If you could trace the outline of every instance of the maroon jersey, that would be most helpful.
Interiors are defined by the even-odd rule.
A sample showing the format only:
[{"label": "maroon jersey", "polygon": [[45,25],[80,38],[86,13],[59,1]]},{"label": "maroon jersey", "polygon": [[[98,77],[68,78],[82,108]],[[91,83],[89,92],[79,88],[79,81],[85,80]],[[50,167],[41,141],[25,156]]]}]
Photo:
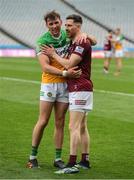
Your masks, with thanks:
[{"label": "maroon jersey", "polygon": [[68,58],[72,55],[70,54],[75,54],[79,55],[82,58],[80,62],[77,66],[78,66],[78,68],[82,70],[82,73],[80,77],[76,79],[68,79],[67,84],[68,82],[68,88],[69,92],[82,91],[93,91],[93,85],[91,79],[90,81],[91,71],[91,46],[89,41],[85,42],[87,43],[82,42],[81,44],[75,43],[71,44],[68,50]]},{"label": "maroon jersey", "polygon": [[112,39],[112,36],[110,35],[108,36],[107,36],[104,42],[104,50],[107,51],[111,51],[112,47],[112,45],[110,39]]}]

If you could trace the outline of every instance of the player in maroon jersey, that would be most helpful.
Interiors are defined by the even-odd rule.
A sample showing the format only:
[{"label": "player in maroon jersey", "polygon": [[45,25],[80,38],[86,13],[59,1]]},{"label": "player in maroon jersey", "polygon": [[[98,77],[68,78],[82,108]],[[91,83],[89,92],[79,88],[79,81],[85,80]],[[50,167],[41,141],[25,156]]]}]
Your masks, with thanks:
[{"label": "player in maroon jersey", "polygon": [[108,34],[105,38],[104,45],[104,57],[105,55],[104,64],[104,69],[103,70],[105,74],[108,74],[109,70],[110,62],[112,58],[112,52],[113,54],[112,50],[113,51],[112,43],[113,33],[111,29],[110,31],[109,29]]},{"label": "player in maroon jersey", "polygon": [[[69,124],[70,136],[70,155],[68,163],[66,168],[63,169],[56,172],[56,173],[61,174],[71,173],[75,173],[79,172],[78,166],[79,167],[81,167],[85,169],[90,169],[89,154],[90,139],[87,127],[87,116],[86,116],[88,111],[92,110],[93,104],[93,86],[92,82],[90,78],[91,74],[91,45],[89,40],[85,41],[87,42],[76,43],[76,39],[82,32],[81,33],[82,18],[79,16],[74,14],[67,17],[65,27],[66,25],[66,31],[68,35],[68,36],[72,41],[72,42],[65,57],[68,59],[62,58],[55,52],[54,47],[50,47],[52,48],[46,46],[43,50],[45,54],[52,57],[58,61],[59,63],[65,67],[64,75],[66,76],[67,74],[67,69],[71,67],[78,66],[82,71],[80,78],[76,79],[68,79],[69,101],[70,120]],[[81,143],[81,149],[82,153],[81,160],[78,164],[76,164],[77,154],[79,143]]]}]

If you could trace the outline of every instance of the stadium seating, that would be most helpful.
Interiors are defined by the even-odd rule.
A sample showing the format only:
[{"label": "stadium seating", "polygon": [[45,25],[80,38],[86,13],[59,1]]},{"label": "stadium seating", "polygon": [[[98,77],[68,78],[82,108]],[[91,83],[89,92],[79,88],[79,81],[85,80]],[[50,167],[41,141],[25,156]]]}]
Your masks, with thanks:
[{"label": "stadium seating", "polygon": [[[64,4],[64,3],[59,0],[52,0],[54,1],[46,0],[13,0],[9,1],[1,1],[0,8],[0,17],[1,27],[7,31],[14,35],[18,38],[24,41],[35,48],[36,40],[46,29],[43,19],[44,14],[49,11],[54,9],[60,13],[64,23],[66,16],[75,12]],[[134,20],[133,22],[134,13],[133,9],[134,5],[134,1],[130,0],[68,0],[68,2],[73,4],[79,9],[88,15],[100,22],[104,24],[113,29],[120,27],[125,35],[131,38],[134,38]],[[93,35],[97,37],[99,47],[102,47],[105,35],[106,35],[106,30],[105,30],[87,19],[83,18],[84,22],[83,26],[83,30],[88,33]],[[19,44],[9,38],[2,34],[1,37],[1,41],[0,45],[17,45]],[[124,45],[127,47],[133,47],[133,45],[125,40]]]}]

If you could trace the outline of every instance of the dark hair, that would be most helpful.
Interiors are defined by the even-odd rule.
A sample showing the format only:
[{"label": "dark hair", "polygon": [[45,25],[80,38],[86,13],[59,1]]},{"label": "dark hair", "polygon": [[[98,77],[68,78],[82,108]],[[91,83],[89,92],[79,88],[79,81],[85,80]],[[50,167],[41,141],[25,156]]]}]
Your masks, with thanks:
[{"label": "dark hair", "polygon": [[117,31],[121,31],[121,29],[120,28],[116,28]]},{"label": "dark hair", "polygon": [[113,31],[110,29],[108,29],[108,33],[112,33]]},{"label": "dark hair", "polygon": [[44,20],[47,22],[48,19],[52,20],[56,20],[54,19],[58,18],[60,19],[60,14],[58,13],[54,10],[49,12],[44,16]]},{"label": "dark hair", "polygon": [[72,19],[75,23],[79,23],[82,24],[83,20],[82,22],[82,17],[78,15],[74,14],[70,15],[65,18],[68,20],[68,19]]}]

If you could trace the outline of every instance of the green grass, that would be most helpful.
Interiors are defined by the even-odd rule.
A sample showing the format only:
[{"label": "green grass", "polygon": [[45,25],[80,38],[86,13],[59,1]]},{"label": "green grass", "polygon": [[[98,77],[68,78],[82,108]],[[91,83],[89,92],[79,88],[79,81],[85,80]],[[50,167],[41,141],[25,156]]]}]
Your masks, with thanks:
[{"label": "green grass", "polygon": [[[53,166],[54,153],[53,132],[54,126],[53,113],[48,126],[44,133],[44,136],[40,145],[38,157],[42,168],[37,170],[29,169],[25,167],[31,148],[31,137],[33,128],[38,117],[38,104],[40,84],[31,82],[29,80],[37,81],[39,82],[41,78],[41,72],[40,67],[36,59],[16,58],[0,58],[0,178],[3,179],[77,179],[126,179],[124,178],[130,179],[134,178],[134,118],[133,114],[134,108],[134,96],[129,96],[129,94],[134,94],[134,59],[124,59],[124,65],[122,73],[119,77],[113,76],[115,66],[114,62],[111,63],[110,72],[107,76],[102,73],[103,60],[93,59],[92,70],[92,77],[94,84],[95,91],[94,94],[94,109],[88,116],[88,126],[91,138],[91,158],[92,168],[88,171],[80,170],[79,174],[69,175],[55,175],[54,172],[56,170]],[[66,117],[65,136],[63,150],[63,158],[66,163],[68,159],[69,149],[68,115]],[[105,92],[101,92],[98,90],[111,91],[113,94]],[[28,80],[29,82],[22,82],[18,80],[21,79]],[[120,92],[124,93],[123,96],[115,93]],[[3,79],[6,77],[11,78],[12,79]]]}]

